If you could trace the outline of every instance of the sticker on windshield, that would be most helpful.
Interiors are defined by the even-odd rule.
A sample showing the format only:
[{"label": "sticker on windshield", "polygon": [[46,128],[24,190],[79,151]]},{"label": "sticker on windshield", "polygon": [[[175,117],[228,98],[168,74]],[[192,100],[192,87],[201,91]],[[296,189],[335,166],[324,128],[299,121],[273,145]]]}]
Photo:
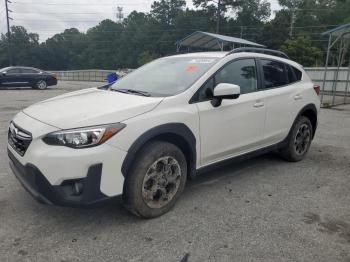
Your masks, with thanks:
[{"label": "sticker on windshield", "polygon": [[187,66],[185,70],[189,72],[195,72],[197,70],[197,66],[195,65],[189,65],[191,66]]},{"label": "sticker on windshield", "polygon": [[189,63],[196,64],[208,64],[214,62],[214,59],[198,58],[200,59],[193,59],[189,61]]}]

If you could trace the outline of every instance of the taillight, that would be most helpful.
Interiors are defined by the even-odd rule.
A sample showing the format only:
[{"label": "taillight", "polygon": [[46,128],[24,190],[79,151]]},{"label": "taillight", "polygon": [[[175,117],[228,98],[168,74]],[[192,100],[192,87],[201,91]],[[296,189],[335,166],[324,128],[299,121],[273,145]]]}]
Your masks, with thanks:
[{"label": "taillight", "polygon": [[318,96],[320,93],[320,85],[316,85],[316,83],[313,87],[315,91],[317,94]]}]

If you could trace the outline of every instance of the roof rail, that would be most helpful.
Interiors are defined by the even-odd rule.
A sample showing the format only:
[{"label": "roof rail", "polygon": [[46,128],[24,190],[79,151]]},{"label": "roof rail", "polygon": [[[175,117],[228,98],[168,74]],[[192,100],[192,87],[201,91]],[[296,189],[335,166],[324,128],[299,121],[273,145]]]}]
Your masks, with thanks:
[{"label": "roof rail", "polygon": [[275,50],[268,49],[262,48],[244,47],[240,48],[238,48],[234,49],[227,54],[228,55],[236,53],[245,52],[250,52],[261,53],[270,55],[277,56],[284,58],[289,59],[288,55],[283,52]]}]

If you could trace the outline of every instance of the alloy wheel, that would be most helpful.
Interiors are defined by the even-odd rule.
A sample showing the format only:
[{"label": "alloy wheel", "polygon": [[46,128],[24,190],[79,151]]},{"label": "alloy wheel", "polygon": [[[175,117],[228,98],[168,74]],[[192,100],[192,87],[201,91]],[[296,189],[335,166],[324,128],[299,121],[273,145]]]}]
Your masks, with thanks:
[{"label": "alloy wheel", "polygon": [[161,208],[167,205],[173,198],[176,194],[179,188],[181,179],[181,169],[179,164],[177,160],[173,157],[169,156],[165,156],[158,159],[149,167],[143,180],[142,189],[142,195],[143,199],[148,206],[152,208]]},{"label": "alloy wheel", "polygon": [[42,90],[45,89],[46,89],[47,85],[47,83],[43,80],[41,80],[37,83],[37,87]]},{"label": "alloy wheel", "polygon": [[299,127],[294,140],[294,144],[295,152],[299,155],[303,155],[308,149],[310,143],[311,137],[311,132],[310,127],[306,124],[304,123]]}]

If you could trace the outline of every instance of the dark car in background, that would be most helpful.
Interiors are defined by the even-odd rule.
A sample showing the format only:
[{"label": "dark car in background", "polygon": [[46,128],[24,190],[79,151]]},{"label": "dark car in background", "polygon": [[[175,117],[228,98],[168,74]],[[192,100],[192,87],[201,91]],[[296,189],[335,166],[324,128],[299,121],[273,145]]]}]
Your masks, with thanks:
[{"label": "dark car in background", "polygon": [[39,89],[43,90],[50,86],[57,85],[57,79],[54,75],[36,68],[28,67],[23,67],[15,66],[13,67],[8,67],[0,69],[0,86],[29,86],[35,89]]}]

